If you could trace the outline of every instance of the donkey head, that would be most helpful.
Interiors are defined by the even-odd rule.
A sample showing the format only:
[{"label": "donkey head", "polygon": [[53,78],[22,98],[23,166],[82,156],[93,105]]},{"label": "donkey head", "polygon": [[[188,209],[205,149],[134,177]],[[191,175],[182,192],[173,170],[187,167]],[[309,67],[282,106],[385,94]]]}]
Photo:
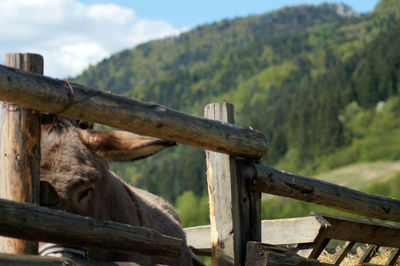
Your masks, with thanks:
[{"label": "donkey head", "polygon": [[155,138],[145,137],[122,131],[101,131],[89,129],[81,129],[87,126],[65,119],[58,118],[51,123],[42,126],[41,149],[41,170],[40,179],[49,183],[53,186],[61,200],[62,208],[69,212],[96,218],[106,218],[101,213],[103,207],[98,205],[111,193],[109,189],[112,179],[106,177],[110,174],[105,159],[116,161],[128,161],[140,159],[149,156],[175,144],[175,143]]}]

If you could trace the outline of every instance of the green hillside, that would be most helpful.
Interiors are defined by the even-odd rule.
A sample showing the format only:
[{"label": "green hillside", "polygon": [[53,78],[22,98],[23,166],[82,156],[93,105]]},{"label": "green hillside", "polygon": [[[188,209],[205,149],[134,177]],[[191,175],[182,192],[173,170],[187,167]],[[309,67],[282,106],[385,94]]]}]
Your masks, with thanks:
[{"label": "green hillside", "polygon": [[[382,184],[390,181],[398,175],[400,174],[400,161],[375,161],[377,162],[359,163],[351,165],[344,166],[325,173],[318,174],[316,178],[320,179],[343,186],[358,190],[364,189],[372,184]],[[400,198],[400,193],[396,196]]]},{"label": "green hillside", "polygon": [[[288,36],[295,36],[325,24],[346,22],[352,19],[340,16],[337,12],[337,6],[325,4],[320,6],[303,6],[288,8],[262,15],[232,20],[226,20],[215,24],[202,26],[176,37],[145,43],[134,49],[124,51],[90,68],[77,78],[78,82],[97,88],[106,88],[118,93],[147,101],[157,102],[173,108],[194,113],[201,114],[204,105],[219,96],[225,97],[224,93],[230,93],[241,83],[263,70],[282,63],[282,58],[290,58],[304,48],[297,45],[298,36],[286,41]],[[282,42],[286,42],[287,49],[280,49]]]},{"label": "green hillside", "polygon": [[[270,141],[271,150],[261,163],[290,171],[312,175],[350,164],[361,162],[400,160],[400,51],[400,40],[399,7],[393,6],[390,0],[383,0],[377,6],[375,11],[369,14],[357,15],[347,6],[330,4],[315,6],[306,5],[291,7],[265,14],[204,25],[175,37],[149,42],[132,49],[123,51],[84,71],[75,81],[89,86],[111,91],[141,100],[159,103],[186,112],[202,115],[204,105],[211,102],[226,101],[235,104],[236,124],[252,127],[264,133]],[[118,173],[135,185],[146,188],[187,209],[184,202],[195,202],[199,207],[204,205],[203,196],[206,190],[204,152],[195,148],[180,145],[176,148],[140,162],[111,165]]]}]

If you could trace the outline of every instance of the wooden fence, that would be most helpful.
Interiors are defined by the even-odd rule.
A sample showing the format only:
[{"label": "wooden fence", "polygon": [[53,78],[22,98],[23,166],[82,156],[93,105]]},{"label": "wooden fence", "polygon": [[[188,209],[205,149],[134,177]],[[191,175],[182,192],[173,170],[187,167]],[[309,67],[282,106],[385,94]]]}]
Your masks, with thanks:
[{"label": "wooden fence", "polygon": [[[37,150],[40,145],[37,133],[40,124],[35,112],[29,118],[19,118],[17,125],[10,123],[14,108],[27,108],[41,112],[50,113],[71,118],[100,123],[130,131],[198,147],[206,150],[210,213],[210,226],[206,228],[187,229],[188,238],[201,231],[208,233],[205,237],[209,243],[204,254],[211,252],[214,265],[243,265],[254,261],[248,256],[260,256],[261,252],[252,252],[260,247],[255,242],[262,242],[261,205],[261,192],[278,195],[315,203],[348,212],[393,221],[400,221],[400,201],[363,193],[323,181],[287,173],[257,164],[256,161],[266,154],[268,145],[265,136],[254,130],[234,125],[234,114],[233,105],[226,103],[208,104],[205,109],[205,118],[182,113],[160,105],[141,102],[60,80],[42,76],[42,67],[33,67],[41,56],[28,54],[6,55],[6,64],[13,67],[0,66],[0,100],[5,102],[0,113],[1,133],[2,140],[0,147],[0,179],[2,188],[17,187],[19,192],[0,192],[0,196],[13,200],[38,204],[39,172]],[[23,203],[0,200],[0,234],[32,241],[49,241],[64,244],[139,252],[143,254],[160,254],[166,256],[178,256],[182,240],[161,235],[152,230],[103,221],[98,221]],[[13,253],[32,254],[37,247],[35,242],[23,242],[12,249]],[[26,166],[11,174],[4,169],[15,164]],[[0,260],[25,260],[28,258],[3,255]],[[303,258],[286,256],[287,263],[303,262]],[[84,233],[92,230],[92,226],[100,229],[97,234],[89,237]],[[21,181],[16,185],[6,177],[15,179],[16,174]],[[17,128],[18,132],[9,137],[10,127]],[[275,251],[267,256],[271,261],[276,260]],[[38,261],[43,259],[28,257],[32,261]],[[18,157],[11,153],[17,149]],[[9,147],[10,137],[14,146]],[[21,109],[30,115],[32,111]],[[282,256],[278,257],[277,261],[282,262]],[[246,251],[246,244],[252,247]],[[59,261],[53,261],[56,266]],[[28,145],[31,149],[24,148]]]}]

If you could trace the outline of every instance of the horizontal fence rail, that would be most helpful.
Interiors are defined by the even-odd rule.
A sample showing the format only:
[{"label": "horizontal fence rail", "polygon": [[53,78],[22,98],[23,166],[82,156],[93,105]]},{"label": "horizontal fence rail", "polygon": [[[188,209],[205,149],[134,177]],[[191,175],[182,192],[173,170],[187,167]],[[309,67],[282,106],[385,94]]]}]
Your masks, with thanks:
[{"label": "horizontal fence rail", "polygon": [[45,242],[49,242],[77,247],[94,248],[101,248],[126,252],[173,257],[180,256],[183,245],[183,241],[179,239],[163,235],[153,230],[147,228],[132,226],[110,221],[103,221],[59,211],[52,210],[25,203],[19,203],[6,200],[0,198],[0,235],[28,240],[33,240]]},{"label": "horizontal fence rail", "polygon": [[[321,236],[325,239],[348,240],[359,243],[366,243],[381,246],[400,248],[400,227],[387,224],[381,224],[363,220],[359,220],[312,212],[309,216],[297,218],[266,220],[262,221],[262,240],[261,242],[274,245],[286,245],[297,244],[316,243]],[[185,228],[185,232],[187,237],[187,243],[195,249],[205,253],[208,251],[211,253],[211,225],[205,225],[203,226]]]},{"label": "horizontal fence rail", "polygon": [[243,170],[246,175],[249,189],[270,194],[287,197],[317,204],[332,208],[346,212],[369,217],[400,222],[400,200],[369,194],[331,183],[322,180],[306,177],[281,171],[268,167],[257,164],[248,163],[243,167],[247,168]]},{"label": "horizontal fence rail", "polygon": [[[315,241],[321,230],[321,225],[315,216],[310,216],[300,218],[264,220],[261,224],[261,230],[262,234],[261,242],[275,245],[306,243],[311,243]],[[187,244],[195,249],[195,252],[211,255],[211,225],[203,225],[194,227],[184,228],[187,240]]]},{"label": "horizontal fence rail", "polygon": [[130,262],[117,262],[107,261],[85,260],[73,259],[65,257],[36,256],[30,255],[17,255],[4,253],[0,253],[0,265],[25,266],[139,266],[141,265],[136,263]]},{"label": "horizontal fence rail", "polygon": [[226,123],[211,120],[179,112],[160,105],[141,102],[60,80],[29,73],[0,65],[0,100],[10,102],[39,111],[52,113],[70,118],[96,122],[146,135],[157,137],[205,149],[242,157],[258,159],[266,154],[268,146],[266,138],[260,132]]}]

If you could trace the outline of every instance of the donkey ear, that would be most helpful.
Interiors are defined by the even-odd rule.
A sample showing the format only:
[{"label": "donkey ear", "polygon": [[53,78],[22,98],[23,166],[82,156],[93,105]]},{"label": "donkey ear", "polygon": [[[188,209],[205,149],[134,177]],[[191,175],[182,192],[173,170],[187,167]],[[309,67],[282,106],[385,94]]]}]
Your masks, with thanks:
[{"label": "donkey ear", "polygon": [[108,131],[86,130],[79,130],[79,136],[83,144],[92,151],[95,156],[114,161],[129,161],[141,159],[152,155],[168,147],[175,146],[175,142],[168,141],[156,138],[146,137],[123,131]]}]

